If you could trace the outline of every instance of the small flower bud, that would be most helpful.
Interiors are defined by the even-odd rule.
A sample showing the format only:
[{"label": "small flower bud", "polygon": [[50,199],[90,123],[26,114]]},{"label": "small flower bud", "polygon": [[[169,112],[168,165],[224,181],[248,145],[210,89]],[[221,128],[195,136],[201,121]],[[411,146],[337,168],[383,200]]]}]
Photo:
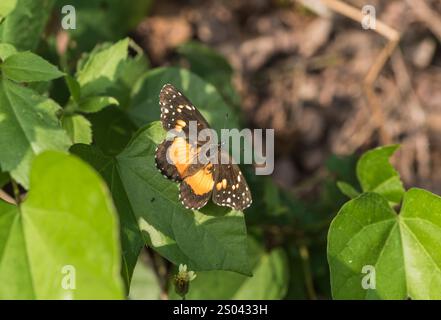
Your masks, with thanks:
[{"label": "small flower bud", "polygon": [[187,271],[187,266],[180,263],[179,267],[179,271],[177,275],[175,275],[174,280],[175,289],[176,293],[182,297],[184,300],[187,293],[188,293],[190,282],[194,280],[196,276],[195,272],[191,271]]}]

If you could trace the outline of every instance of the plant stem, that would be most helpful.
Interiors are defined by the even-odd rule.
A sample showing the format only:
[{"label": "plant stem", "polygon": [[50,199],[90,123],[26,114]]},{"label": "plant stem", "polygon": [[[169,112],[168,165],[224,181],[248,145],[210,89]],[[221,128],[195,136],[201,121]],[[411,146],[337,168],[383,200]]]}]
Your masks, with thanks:
[{"label": "plant stem", "polygon": [[313,279],[310,266],[309,253],[308,249],[305,245],[301,244],[299,248],[300,258],[301,256],[303,270],[305,278],[305,284],[307,292],[308,295],[311,300],[316,300],[317,298],[316,293],[314,288]]},{"label": "plant stem", "polygon": [[15,201],[17,205],[19,205],[21,201],[20,191],[17,182],[13,179],[11,177],[11,182],[13,190]]}]

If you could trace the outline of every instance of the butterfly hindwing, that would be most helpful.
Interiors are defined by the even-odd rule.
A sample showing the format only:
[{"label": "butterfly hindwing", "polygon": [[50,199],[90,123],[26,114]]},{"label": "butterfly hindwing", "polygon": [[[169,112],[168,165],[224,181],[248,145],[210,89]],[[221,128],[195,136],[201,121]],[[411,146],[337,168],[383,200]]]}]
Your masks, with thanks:
[{"label": "butterfly hindwing", "polygon": [[214,185],[212,198],[214,203],[221,206],[227,206],[236,210],[242,211],[250,206],[252,202],[251,193],[244,177],[237,164],[233,163],[232,159],[229,155],[222,151],[220,151],[221,155],[229,159],[229,163],[225,163],[220,162],[217,166],[217,178]]},{"label": "butterfly hindwing", "polygon": [[213,188],[215,183],[217,171],[216,170],[217,167],[209,163],[198,170],[192,175],[187,176],[180,184],[180,199],[183,204],[186,208],[198,209],[204,206],[208,201],[212,193]]}]

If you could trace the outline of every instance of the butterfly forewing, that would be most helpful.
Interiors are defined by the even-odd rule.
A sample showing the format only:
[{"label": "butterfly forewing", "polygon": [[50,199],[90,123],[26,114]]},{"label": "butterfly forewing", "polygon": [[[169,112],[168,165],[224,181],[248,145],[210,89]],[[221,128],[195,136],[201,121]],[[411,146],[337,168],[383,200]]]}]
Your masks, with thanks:
[{"label": "butterfly forewing", "polygon": [[191,121],[196,121],[197,130],[201,130],[209,127],[208,123],[201,114],[189,100],[180,92],[176,88],[169,84],[165,84],[160,93],[161,121],[165,130],[177,129],[178,131],[183,130],[188,137],[189,123]]}]

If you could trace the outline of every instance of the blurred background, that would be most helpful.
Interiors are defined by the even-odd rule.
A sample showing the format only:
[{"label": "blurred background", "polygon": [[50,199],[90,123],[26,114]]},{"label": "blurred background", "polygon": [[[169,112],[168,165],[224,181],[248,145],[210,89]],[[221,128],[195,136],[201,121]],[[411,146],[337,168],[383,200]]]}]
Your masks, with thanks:
[{"label": "blurred background", "polygon": [[[334,184],[338,180],[357,185],[354,168],[358,156],[366,150],[381,145],[399,143],[401,147],[392,160],[406,185],[422,187],[441,195],[441,0],[302,0],[205,0],[129,1],[107,0],[87,1],[79,0],[74,2],[78,17],[77,29],[68,33],[59,28],[60,11],[55,10],[47,29],[48,36],[47,46],[67,69],[72,68],[83,53],[92,50],[96,44],[105,41],[115,41],[127,36],[134,40],[131,54],[145,52],[151,67],[182,66],[215,84],[225,100],[241,114],[243,128],[275,128],[276,146],[275,172],[271,177],[248,177],[257,203],[246,213],[249,230],[269,248],[284,247],[289,261],[289,285],[276,298],[330,298],[329,277],[326,256],[326,236],[330,220],[347,199]],[[155,279],[154,274],[168,276],[154,256],[147,256],[141,259],[153,268],[152,278],[135,272],[134,283],[139,279],[139,290],[151,298],[166,297],[167,284],[159,283],[157,291],[145,291],[145,281]],[[372,4],[376,11],[376,30],[364,30],[361,24],[361,7]],[[200,288],[200,297],[207,297]],[[60,6],[70,1],[58,1]],[[204,59],[208,54],[213,59]]]}]

